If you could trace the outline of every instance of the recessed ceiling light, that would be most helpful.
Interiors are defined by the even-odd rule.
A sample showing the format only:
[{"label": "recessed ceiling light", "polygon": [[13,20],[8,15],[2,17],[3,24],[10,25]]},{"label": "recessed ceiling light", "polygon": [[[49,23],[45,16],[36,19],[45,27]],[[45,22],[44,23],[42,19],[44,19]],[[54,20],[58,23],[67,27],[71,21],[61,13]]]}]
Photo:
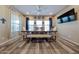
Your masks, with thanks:
[{"label": "recessed ceiling light", "polygon": [[31,13],[27,12],[26,12],[27,15]]},{"label": "recessed ceiling light", "polygon": [[49,13],[49,15],[53,15],[53,13]]}]

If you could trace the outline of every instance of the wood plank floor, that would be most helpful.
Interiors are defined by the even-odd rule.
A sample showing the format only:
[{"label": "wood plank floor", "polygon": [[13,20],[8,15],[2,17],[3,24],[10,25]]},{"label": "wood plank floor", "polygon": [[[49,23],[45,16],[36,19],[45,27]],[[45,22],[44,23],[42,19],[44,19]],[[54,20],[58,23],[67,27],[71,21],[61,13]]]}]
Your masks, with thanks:
[{"label": "wood plank floor", "polygon": [[0,50],[0,54],[78,54],[79,52],[79,46],[65,40],[61,38],[57,38],[57,39],[58,40],[49,42],[45,40],[42,41],[38,40],[34,41],[36,42],[32,41],[28,42],[21,40],[16,41],[16,42],[11,44],[7,46],[1,47]]}]

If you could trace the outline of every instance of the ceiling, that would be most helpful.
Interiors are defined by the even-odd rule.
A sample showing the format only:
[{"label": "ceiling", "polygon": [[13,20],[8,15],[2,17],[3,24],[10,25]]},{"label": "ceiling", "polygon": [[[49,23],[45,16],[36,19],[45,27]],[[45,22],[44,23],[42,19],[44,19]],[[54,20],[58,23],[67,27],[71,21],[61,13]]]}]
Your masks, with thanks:
[{"label": "ceiling", "polygon": [[22,14],[27,15],[55,15],[63,9],[69,6],[67,5],[13,5],[12,7],[21,12]]}]

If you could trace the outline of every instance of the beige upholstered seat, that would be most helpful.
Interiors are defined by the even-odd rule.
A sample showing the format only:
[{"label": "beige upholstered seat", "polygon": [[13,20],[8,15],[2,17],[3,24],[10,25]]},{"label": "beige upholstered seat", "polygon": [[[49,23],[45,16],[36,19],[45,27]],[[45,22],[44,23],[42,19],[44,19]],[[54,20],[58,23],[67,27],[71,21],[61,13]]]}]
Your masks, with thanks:
[{"label": "beige upholstered seat", "polygon": [[28,38],[50,38],[51,36],[52,35],[45,34],[41,35],[43,34],[33,34],[31,35],[27,35]]}]

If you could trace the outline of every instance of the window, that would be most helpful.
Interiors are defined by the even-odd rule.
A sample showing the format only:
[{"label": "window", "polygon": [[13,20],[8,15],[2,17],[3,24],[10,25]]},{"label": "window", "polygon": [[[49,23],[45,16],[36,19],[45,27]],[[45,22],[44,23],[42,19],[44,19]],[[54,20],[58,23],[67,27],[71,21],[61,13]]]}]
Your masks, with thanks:
[{"label": "window", "polygon": [[58,19],[60,19],[60,23],[64,23],[69,22],[76,20],[76,15],[74,7],[73,9],[72,9],[65,13],[59,16]]},{"label": "window", "polygon": [[48,24],[50,24],[48,20],[47,20],[45,21],[44,22],[44,29],[45,31],[49,31],[50,25]]},{"label": "window", "polygon": [[[29,19],[28,24],[29,31],[49,31],[50,29],[50,25],[49,20],[45,20],[43,25],[43,21],[41,20],[34,20],[36,21],[32,20],[30,20]],[[44,28],[44,29],[43,30],[43,28]]]},{"label": "window", "polygon": [[42,27],[42,20],[37,20],[36,23],[37,28],[38,27]]},{"label": "window", "polygon": [[69,16],[70,20],[71,21],[75,20],[75,15],[71,15]]},{"label": "window", "polygon": [[34,21],[33,20],[29,20],[28,22],[29,26],[27,27],[29,27],[29,31],[34,31]]},{"label": "window", "polygon": [[62,18],[63,22],[68,22],[68,17],[64,17]]},{"label": "window", "polygon": [[38,31],[42,31],[43,26],[42,25],[42,20],[36,20],[36,30]]},{"label": "window", "polygon": [[17,13],[11,13],[11,32],[14,32],[21,31],[21,16],[16,14]]},{"label": "window", "polygon": [[62,22],[60,20],[62,19],[57,19],[57,22],[60,23]]}]

